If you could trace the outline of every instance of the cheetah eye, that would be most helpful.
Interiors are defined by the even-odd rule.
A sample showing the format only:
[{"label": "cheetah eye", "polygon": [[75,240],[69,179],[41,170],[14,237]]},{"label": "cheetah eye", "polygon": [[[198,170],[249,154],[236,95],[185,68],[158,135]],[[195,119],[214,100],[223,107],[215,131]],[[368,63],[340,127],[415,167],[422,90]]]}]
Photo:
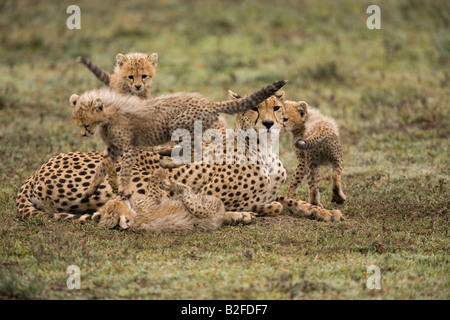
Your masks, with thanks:
[{"label": "cheetah eye", "polygon": [[142,79],[144,79],[148,77],[148,76],[144,74],[143,76],[142,74]]},{"label": "cheetah eye", "polygon": [[304,115],[304,112],[302,112],[304,111],[300,112],[301,117],[305,116]]},{"label": "cheetah eye", "polygon": [[283,121],[286,122],[290,119],[287,118],[283,118]]},{"label": "cheetah eye", "polygon": [[258,112],[258,107],[254,106],[255,107],[251,107],[250,110],[257,112]]},{"label": "cheetah eye", "polygon": [[279,106],[274,106],[274,111],[277,111],[281,109],[281,107]]},{"label": "cheetah eye", "polygon": [[133,81],[134,77],[133,75],[129,75],[128,77],[131,81],[132,79]]}]

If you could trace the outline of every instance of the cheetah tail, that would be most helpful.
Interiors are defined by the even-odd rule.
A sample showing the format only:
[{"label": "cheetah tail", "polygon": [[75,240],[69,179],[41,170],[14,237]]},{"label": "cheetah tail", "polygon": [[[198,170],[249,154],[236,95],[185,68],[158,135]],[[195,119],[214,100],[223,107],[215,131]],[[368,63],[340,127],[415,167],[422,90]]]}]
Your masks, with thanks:
[{"label": "cheetah tail", "polygon": [[216,103],[217,108],[216,111],[230,114],[240,113],[245,111],[251,108],[256,106],[274,94],[287,83],[287,80],[281,80],[273,83],[251,94],[239,99],[228,101],[220,102]]},{"label": "cheetah tail", "polygon": [[40,214],[46,214],[38,208],[37,209],[31,200],[31,196],[32,188],[31,182],[32,176],[21,186],[16,197],[16,209],[17,213],[22,220],[25,220],[31,217],[36,216]]},{"label": "cheetah tail", "polygon": [[77,58],[77,62],[84,64],[87,68],[91,70],[98,79],[104,83],[109,86],[110,80],[110,74],[106,72],[87,58],[85,58],[80,56]]},{"label": "cheetah tail", "polygon": [[92,219],[92,214],[79,214],[63,213],[47,212],[43,211],[34,204],[32,198],[32,186],[31,182],[33,177],[31,177],[20,188],[16,197],[16,209],[17,213],[22,220],[26,220],[32,217],[39,215],[47,216],[55,220],[68,220],[76,222],[84,222]]}]

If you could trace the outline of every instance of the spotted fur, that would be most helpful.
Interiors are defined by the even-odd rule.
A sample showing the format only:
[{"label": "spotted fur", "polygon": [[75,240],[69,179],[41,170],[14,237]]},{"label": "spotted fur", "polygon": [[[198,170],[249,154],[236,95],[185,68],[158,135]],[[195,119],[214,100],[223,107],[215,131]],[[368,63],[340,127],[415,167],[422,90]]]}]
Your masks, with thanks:
[{"label": "spotted fur", "polygon": [[[297,215],[317,220],[330,221],[337,221],[345,219],[339,210],[327,210],[303,201],[279,195],[279,191],[286,179],[286,172],[277,156],[270,154],[271,161],[252,163],[244,161],[231,164],[210,162],[206,161],[168,169],[168,176],[175,181],[191,187],[195,194],[213,195],[219,198],[224,205],[226,211],[237,212],[251,212],[257,215],[280,215],[285,208]],[[49,160],[24,183],[16,199],[16,206],[19,216],[25,219],[38,214],[45,214],[54,218],[62,214],[92,214],[97,211],[110,200],[116,198],[110,184],[104,181],[90,198],[82,198],[89,186],[95,173],[95,169],[103,158],[102,152],[74,152],[56,155]],[[272,129],[283,129],[284,105],[277,96],[272,96],[252,110],[248,110],[236,118],[236,126],[243,129],[248,128],[257,130],[267,128],[263,121],[273,121]],[[132,169],[130,184],[134,196],[147,196],[149,179],[153,172],[161,167],[160,161],[168,158],[153,152],[138,149],[135,163]],[[121,172],[121,158],[115,165],[115,172]],[[206,153],[206,157],[214,157],[216,152]],[[275,106],[282,106],[277,111],[273,110]],[[45,205],[46,210],[37,210]],[[238,156],[240,152],[236,150],[234,156]]]},{"label": "spotted fur", "polygon": [[118,198],[109,201],[94,214],[93,219],[101,226],[113,228],[118,225],[122,228],[138,231],[152,231],[156,232],[179,231],[210,230],[215,230],[224,224],[231,224],[242,223],[247,224],[251,222],[252,216],[250,212],[226,212],[223,204],[217,196],[197,194],[188,186],[168,179],[167,174],[164,170],[159,169],[149,178],[147,195],[143,196],[133,196],[128,200],[122,200]]},{"label": "spotted fur", "polygon": [[[103,157],[110,158],[114,164],[121,155],[123,168],[122,166],[119,185],[119,194],[125,198],[130,197],[132,192],[129,186],[130,176],[135,160],[138,148],[146,148],[169,142],[174,131],[186,129],[194,133],[194,121],[201,121],[204,130],[208,129],[218,118],[218,112],[234,114],[256,106],[274,93],[286,83],[286,81],[278,81],[244,98],[223,102],[214,102],[195,93],[175,93],[148,100],[142,100],[136,97],[119,95],[109,90],[94,90],[79,96],[75,94],[71,96],[70,102],[73,107],[72,112],[73,119],[80,128],[82,136],[90,136],[98,132],[106,146]],[[95,192],[106,176],[105,165],[103,161],[99,166],[90,187],[83,196],[88,197]]]},{"label": "spotted fur", "polygon": [[343,164],[343,155],[339,137],[338,127],[332,118],[324,116],[317,110],[308,106],[306,102],[302,101],[296,102],[290,101],[286,101],[286,120],[284,124],[286,130],[293,133],[294,148],[297,158],[297,165],[296,170],[288,189],[288,196],[292,198],[296,195],[299,185],[306,174],[308,178],[309,194],[309,203],[321,206],[318,184],[318,174],[319,166],[325,164],[331,164],[333,170],[332,177],[332,188],[333,194],[332,201],[341,204],[347,199],[342,190],[341,183],[341,179]]}]

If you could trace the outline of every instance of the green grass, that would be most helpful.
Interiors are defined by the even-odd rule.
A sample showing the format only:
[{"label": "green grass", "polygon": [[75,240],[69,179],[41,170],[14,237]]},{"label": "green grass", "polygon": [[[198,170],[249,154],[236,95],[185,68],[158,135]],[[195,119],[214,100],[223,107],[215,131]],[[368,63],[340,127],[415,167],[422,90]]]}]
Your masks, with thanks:
[{"label": "green grass", "polygon": [[[93,1],[77,1],[82,13],[81,30],[68,30],[66,8],[74,2],[60,1],[52,5],[45,1],[2,1],[0,5],[0,201],[0,299],[129,298],[174,299],[450,299],[449,233],[450,109],[450,33],[450,9],[447,1],[380,1],[382,30],[367,30],[365,8],[373,3],[360,1],[175,1],[115,1],[107,6]],[[336,119],[340,127],[345,159],[343,186],[349,201],[339,207],[331,203],[330,170],[323,168],[321,186],[324,207],[341,209],[348,219],[341,223],[322,223],[285,215],[273,218],[259,218],[249,226],[225,227],[215,232],[158,234],[125,232],[98,229],[92,222],[82,225],[54,222],[42,216],[21,222],[15,214],[14,198],[20,185],[50,157],[60,152],[100,150],[104,147],[99,139],[82,139],[71,119],[68,97],[102,85],[85,68],[75,63],[77,55],[85,55],[111,72],[115,55],[132,51],[157,52],[160,58],[153,92],[197,91],[211,98],[225,100],[227,88],[244,94],[277,79],[290,79],[285,91],[289,100],[304,100]],[[290,146],[290,136],[281,140],[281,156],[290,178],[297,162]],[[369,265],[378,265],[381,271],[381,290],[367,290],[366,285]],[[81,290],[67,290],[68,265],[78,265],[81,270]],[[305,200],[308,190],[303,184],[298,197]]]}]

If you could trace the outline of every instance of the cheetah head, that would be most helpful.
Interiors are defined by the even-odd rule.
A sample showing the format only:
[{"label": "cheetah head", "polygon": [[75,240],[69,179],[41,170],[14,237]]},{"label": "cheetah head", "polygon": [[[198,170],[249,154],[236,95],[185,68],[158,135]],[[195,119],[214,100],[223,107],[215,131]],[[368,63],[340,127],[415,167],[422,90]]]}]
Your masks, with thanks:
[{"label": "cheetah head", "polygon": [[[244,130],[253,129],[258,130],[263,129],[270,130],[283,130],[283,121],[285,109],[284,104],[285,93],[282,90],[273,95],[255,107],[243,113],[236,115],[236,128]],[[242,97],[240,95],[229,90],[228,92],[230,99],[238,99]]]},{"label": "cheetah head", "polygon": [[296,101],[285,101],[285,110],[284,129],[287,131],[291,131],[303,128],[305,123],[308,118],[308,104],[303,101],[294,102]]},{"label": "cheetah head", "polygon": [[158,54],[154,53],[150,55],[139,53],[133,53],[125,55],[119,53],[116,57],[116,63],[115,72],[119,74],[123,78],[124,82],[132,93],[137,95],[145,90],[145,88],[152,85],[152,79],[154,76],[158,58]]},{"label": "cheetah head", "polygon": [[72,111],[72,116],[76,124],[80,127],[82,136],[91,136],[95,134],[99,126],[104,120],[104,104],[100,97],[92,97],[88,94],[80,96],[73,94],[70,98],[70,103],[73,108]]},{"label": "cheetah head", "polygon": [[123,229],[128,229],[132,219],[136,214],[128,201],[122,201],[118,196],[116,199],[112,199],[100,208],[100,210],[95,213],[92,218],[93,221],[98,223],[100,227],[107,228],[111,229],[119,226]]}]

